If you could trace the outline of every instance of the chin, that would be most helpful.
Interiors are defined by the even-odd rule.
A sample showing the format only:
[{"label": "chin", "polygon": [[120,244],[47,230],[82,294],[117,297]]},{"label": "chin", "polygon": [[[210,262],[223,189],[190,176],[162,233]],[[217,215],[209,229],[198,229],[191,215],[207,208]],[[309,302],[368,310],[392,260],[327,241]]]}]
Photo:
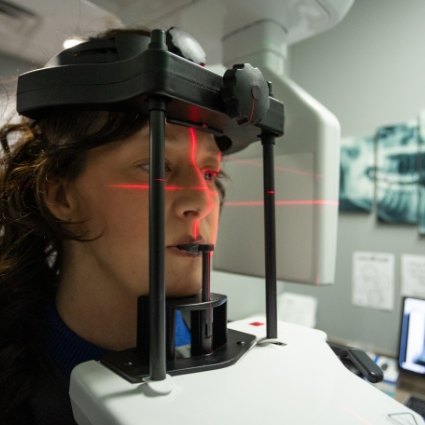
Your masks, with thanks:
[{"label": "chin", "polygon": [[167,288],[167,294],[166,292],[167,297],[173,298],[188,297],[196,295],[200,292],[201,288],[200,288],[199,284],[197,284],[192,286],[188,285],[187,285],[183,287],[179,287]]}]

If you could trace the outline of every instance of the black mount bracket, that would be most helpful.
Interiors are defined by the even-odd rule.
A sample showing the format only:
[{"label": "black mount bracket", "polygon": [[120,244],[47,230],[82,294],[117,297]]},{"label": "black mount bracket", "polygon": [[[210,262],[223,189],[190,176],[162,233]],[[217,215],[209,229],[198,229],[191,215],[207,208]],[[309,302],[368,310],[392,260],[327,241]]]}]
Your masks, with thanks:
[{"label": "black mount bracket", "polygon": [[[227,367],[235,363],[255,344],[256,338],[252,335],[233,330],[227,329],[226,310],[227,298],[223,295],[211,294],[211,301],[203,302],[200,296],[172,299],[167,299],[166,310],[166,372],[171,375],[187,374]],[[109,353],[102,358],[101,362],[124,378],[133,383],[137,383],[149,376],[150,352],[149,348],[151,316],[149,312],[149,297],[141,297],[139,300],[138,347],[130,350]],[[174,335],[175,325],[174,321],[176,309],[182,312],[190,312],[191,345],[189,357],[179,357],[175,347]],[[205,349],[204,340],[204,324],[201,315],[212,308],[212,345],[211,350]]]}]

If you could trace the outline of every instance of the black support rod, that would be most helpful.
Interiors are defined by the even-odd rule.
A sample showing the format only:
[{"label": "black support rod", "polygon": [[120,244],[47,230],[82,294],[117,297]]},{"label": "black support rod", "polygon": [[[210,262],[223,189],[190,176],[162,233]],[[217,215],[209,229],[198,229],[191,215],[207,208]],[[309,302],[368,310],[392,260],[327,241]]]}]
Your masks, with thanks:
[{"label": "black support rod", "polygon": [[165,117],[165,100],[159,97],[151,97],[149,101],[150,119],[150,184],[149,207],[149,276],[150,334],[150,377],[153,381],[165,379],[166,373],[166,362],[165,355],[166,351],[165,308],[164,255],[165,246],[164,237],[164,200],[165,186],[164,155]]},{"label": "black support rod", "polygon": [[264,131],[261,136],[263,148],[263,175],[264,197],[264,222],[265,244],[265,266],[266,288],[266,308],[267,330],[267,338],[273,339],[277,338],[277,297],[276,266],[276,249],[275,226],[275,193],[274,170],[274,155],[275,135]]},{"label": "black support rod", "polygon": [[[211,301],[210,282],[211,257],[213,252],[214,246],[206,244],[199,247],[202,253],[202,302]],[[213,322],[213,314],[211,304],[207,310],[202,312],[202,330],[203,352],[206,353],[212,353]]]},{"label": "black support rod", "polygon": [[[150,366],[150,380],[164,380],[166,376],[166,315],[164,269],[165,265],[164,209],[165,187],[165,130],[166,108],[166,98],[153,94],[148,100],[150,127],[150,140],[149,215],[149,297],[150,319],[150,348],[149,352]],[[153,30],[151,37],[150,49],[167,49],[165,42],[165,32],[158,30]]]}]

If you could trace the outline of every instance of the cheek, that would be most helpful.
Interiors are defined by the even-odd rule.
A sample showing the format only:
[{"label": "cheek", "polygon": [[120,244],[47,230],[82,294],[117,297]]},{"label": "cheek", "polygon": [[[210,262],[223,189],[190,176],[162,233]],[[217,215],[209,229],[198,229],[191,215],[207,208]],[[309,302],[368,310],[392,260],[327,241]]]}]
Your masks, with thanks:
[{"label": "cheek", "polygon": [[219,219],[220,215],[220,197],[218,193],[216,193],[213,199],[213,207],[211,213],[216,228],[218,228]]},{"label": "cheek", "polygon": [[112,236],[118,240],[126,240],[140,239],[140,235],[145,235],[147,231],[148,215],[148,198],[146,194],[142,192],[134,192],[109,188],[101,191],[85,193],[81,198],[81,220],[85,229],[90,235],[90,237],[96,237],[100,234],[107,238]]},{"label": "cheek", "polygon": [[140,239],[140,237],[147,234],[148,226],[148,198],[142,193],[120,193],[112,195],[107,201],[106,210],[102,212],[105,223],[114,233],[121,233],[123,237],[135,238]]},{"label": "cheek", "polygon": [[219,222],[220,210],[219,205],[219,201],[217,201],[214,205],[210,214],[209,215],[208,220],[207,218],[212,243],[215,244],[217,239],[218,234]]}]

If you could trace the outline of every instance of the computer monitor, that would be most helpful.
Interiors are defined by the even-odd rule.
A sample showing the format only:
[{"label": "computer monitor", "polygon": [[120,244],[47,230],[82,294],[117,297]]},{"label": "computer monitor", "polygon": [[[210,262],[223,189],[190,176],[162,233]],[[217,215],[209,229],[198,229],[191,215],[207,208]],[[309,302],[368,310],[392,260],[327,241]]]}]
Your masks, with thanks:
[{"label": "computer monitor", "polygon": [[425,299],[413,297],[404,297],[402,301],[402,316],[400,334],[399,352],[398,361],[400,370],[420,375],[425,376]]}]

